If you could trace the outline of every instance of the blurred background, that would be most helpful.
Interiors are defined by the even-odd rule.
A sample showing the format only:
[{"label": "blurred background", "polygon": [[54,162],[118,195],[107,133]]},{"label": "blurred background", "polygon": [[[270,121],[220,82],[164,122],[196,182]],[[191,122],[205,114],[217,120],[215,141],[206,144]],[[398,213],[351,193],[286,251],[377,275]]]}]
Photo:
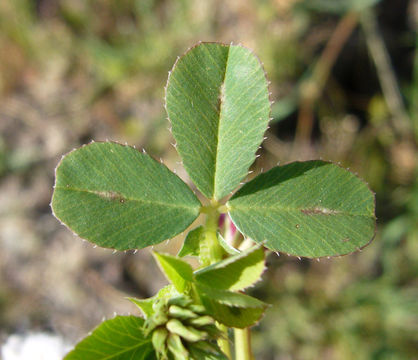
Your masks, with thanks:
[{"label": "blurred background", "polygon": [[[364,178],[376,193],[378,225],[376,239],[360,253],[328,260],[299,260],[294,257],[270,255],[264,281],[252,290],[253,294],[273,305],[253,332],[253,346],[257,360],[314,359],[418,359],[418,193],[417,170],[418,108],[418,0],[206,0],[0,0],[0,345],[11,335],[39,331],[60,335],[69,345],[81,338],[105,317],[138,312],[123,296],[149,297],[166,282],[150,258],[149,249],[117,254],[93,246],[77,238],[53,217],[49,206],[54,180],[54,169],[62,155],[86,142],[109,139],[145,148],[188,181],[173,146],[163,105],[164,87],[168,73],[176,58],[199,40],[241,43],[253,49],[262,61],[271,84],[272,123],[254,168],[256,172],[292,161],[320,158],[337,162]],[[173,253],[179,248],[182,238],[159,247]]]}]

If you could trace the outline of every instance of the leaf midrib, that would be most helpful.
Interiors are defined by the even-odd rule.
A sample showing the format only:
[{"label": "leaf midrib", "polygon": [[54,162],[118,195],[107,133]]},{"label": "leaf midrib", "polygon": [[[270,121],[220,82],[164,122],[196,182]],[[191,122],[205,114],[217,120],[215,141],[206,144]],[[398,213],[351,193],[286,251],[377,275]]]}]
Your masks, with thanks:
[{"label": "leaf midrib", "polygon": [[331,214],[333,213],[325,214],[323,213],[305,214],[301,210],[306,210],[311,208],[299,207],[301,208],[295,208],[279,206],[265,206],[261,207],[257,206],[246,206],[238,205],[230,206],[230,204],[227,204],[228,208],[228,212],[239,211],[251,211],[266,212],[264,213],[271,212],[278,212],[282,213],[295,212],[299,212],[303,215],[308,216],[306,217],[317,216],[348,216],[371,217],[373,217],[373,214],[367,214],[353,213],[342,210],[326,209],[333,211],[337,211],[338,213]]},{"label": "leaf midrib", "polygon": [[222,82],[219,88],[219,95],[218,95],[220,99],[219,112],[218,124],[216,140],[216,150],[215,163],[213,179],[213,196],[216,200],[217,198],[217,189],[216,184],[218,165],[219,147],[220,143],[219,138],[220,140],[220,130],[221,126],[220,125],[222,120],[224,100],[222,96],[222,88],[224,91],[225,97],[226,99],[225,82],[226,76],[228,69],[228,63],[231,50],[232,47],[228,47],[228,51],[225,64],[225,69]]},{"label": "leaf midrib", "polygon": [[[129,197],[121,193],[121,196],[122,195],[124,200],[136,202],[146,204],[156,205],[164,207],[182,208],[189,209],[197,209],[201,207],[198,205],[195,206],[183,204],[164,203],[159,201],[155,201],[140,199]],[[103,199],[103,201],[113,201],[111,200],[107,200],[101,197],[98,193],[98,192],[103,191],[109,191],[107,190],[91,190],[66,187],[59,186],[55,188],[59,190],[69,191],[73,191],[82,193],[86,193],[95,195],[98,197]]]}]

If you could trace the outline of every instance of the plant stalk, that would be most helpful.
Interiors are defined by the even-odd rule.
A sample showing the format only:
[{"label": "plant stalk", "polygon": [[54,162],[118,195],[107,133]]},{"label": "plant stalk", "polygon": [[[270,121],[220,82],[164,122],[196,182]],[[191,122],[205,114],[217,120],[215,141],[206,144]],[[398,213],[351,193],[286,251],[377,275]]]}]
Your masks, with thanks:
[{"label": "plant stalk", "polygon": [[234,330],[235,344],[235,359],[238,360],[252,360],[254,359],[251,348],[250,329],[248,328],[243,329],[239,329],[235,328]]},{"label": "plant stalk", "polygon": [[219,327],[224,334],[225,336],[226,337],[218,340],[218,344],[223,353],[227,356],[228,359],[232,360],[232,357],[230,345],[228,338],[228,328],[224,325],[220,324]]},{"label": "plant stalk", "polygon": [[[200,260],[203,266],[207,266],[221,260],[224,254],[224,250],[219,243],[217,235],[220,214],[218,210],[218,203],[214,201],[210,205],[204,209],[207,216],[205,226],[205,234],[204,241],[201,242],[200,249]],[[219,327],[224,334],[224,337],[218,340],[218,344],[220,348],[227,357],[227,358],[231,360],[231,352],[228,337],[228,328],[220,323]]]},{"label": "plant stalk", "polygon": [[205,231],[204,239],[201,243],[200,248],[200,259],[203,266],[207,266],[223,259],[224,250],[219,243],[217,235],[219,218],[220,214],[219,215],[217,203],[214,203],[210,205],[213,205],[206,208],[206,222],[204,228],[205,228],[204,233]]}]

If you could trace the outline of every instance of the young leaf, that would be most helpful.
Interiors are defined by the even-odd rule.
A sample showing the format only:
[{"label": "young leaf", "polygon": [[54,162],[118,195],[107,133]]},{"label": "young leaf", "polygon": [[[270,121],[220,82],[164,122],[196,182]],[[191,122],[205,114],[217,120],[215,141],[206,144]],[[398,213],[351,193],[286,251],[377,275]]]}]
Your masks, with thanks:
[{"label": "young leaf", "polygon": [[199,226],[188,233],[184,241],[183,245],[178,254],[179,257],[183,257],[188,255],[191,256],[199,256],[200,250],[200,242],[202,238],[204,235],[204,230],[203,226]]},{"label": "young leaf", "polygon": [[360,249],[368,244],[375,234],[374,196],[365,183],[353,174],[331,163],[322,161],[308,161],[306,162],[297,162],[275,168],[257,177],[242,187],[227,203],[232,220],[241,232],[255,241],[275,251],[279,251],[298,256],[319,257],[347,254]]},{"label": "young leaf", "polygon": [[130,316],[118,316],[113,319],[105,321],[101,324],[88,336],[81,341],[76,346],[63,360],[122,360],[126,359],[147,360],[156,360],[156,356],[151,342],[151,338],[145,338],[142,329],[144,320],[138,317]]},{"label": "young leaf", "polygon": [[160,289],[158,293],[152,297],[144,299],[140,299],[131,297],[127,297],[127,299],[137,306],[143,314],[145,318],[151,317],[154,313],[153,305],[155,301],[161,298],[167,298],[173,296],[177,293],[172,284],[170,284]]},{"label": "young leaf", "polygon": [[[177,256],[182,257],[187,256],[200,256],[200,244],[204,237],[204,230],[203,226],[199,226],[188,233],[182,247],[179,252]],[[220,233],[217,233],[217,237],[220,244],[223,248],[227,254],[234,255],[238,254],[241,252],[234,248],[225,241]]]},{"label": "young leaf", "polygon": [[233,46],[214,43],[202,43],[191,49],[175,63],[166,87],[166,109],[172,124],[172,131],[177,143],[177,148],[185,167],[196,186],[206,197],[219,199],[229,194],[247,174],[249,166],[253,163],[257,149],[261,142],[269,120],[270,105],[266,78],[260,62],[250,50],[241,46]]},{"label": "young leaf", "polygon": [[209,266],[195,272],[195,278],[197,282],[206,286],[216,287],[217,289],[221,289],[235,291],[242,290],[252,285],[258,281],[265,268],[264,259],[264,250],[258,246],[257,246]]},{"label": "young leaf", "polygon": [[151,316],[154,312],[153,308],[152,307],[154,301],[153,297],[145,299],[141,299],[130,297],[126,298],[137,306],[141,311],[142,312],[144,317],[147,318]]},{"label": "young leaf", "polygon": [[191,224],[198,215],[201,204],[185,183],[162,164],[133,148],[114,143],[91,143],[67,154],[61,161],[56,170],[56,181],[52,204],[54,215],[81,237],[101,246],[123,250],[142,248],[170,238],[181,232]]},{"label": "young leaf", "polygon": [[219,322],[229,327],[244,328],[253,325],[259,321],[265,310],[268,305],[253,297],[243,294],[222,290],[218,290],[212,287],[197,285],[196,288],[206,309],[211,316]]},{"label": "young leaf", "polygon": [[193,280],[193,269],[189,264],[178,258],[167,254],[163,254],[154,252],[154,256],[163,271],[167,277],[172,283],[178,292],[182,293],[189,289],[189,285]]}]

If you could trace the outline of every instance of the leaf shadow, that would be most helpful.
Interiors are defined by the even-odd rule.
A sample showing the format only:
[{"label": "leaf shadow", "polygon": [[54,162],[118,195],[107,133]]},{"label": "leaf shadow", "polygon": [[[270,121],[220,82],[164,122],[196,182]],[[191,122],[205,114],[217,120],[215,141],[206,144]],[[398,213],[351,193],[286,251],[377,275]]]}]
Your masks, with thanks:
[{"label": "leaf shadow", "polygon": [[257,192],[262,191],[287,181],[304,175],[308,172],[316,168],[324,166],[331,166],[333,163],[320,160],[311,160],[309,161],[297,161],[281,166],[277,166],[266,172],[259,175],[240,188],[232,197],[232,199],[236,199],[257,193]]}]

